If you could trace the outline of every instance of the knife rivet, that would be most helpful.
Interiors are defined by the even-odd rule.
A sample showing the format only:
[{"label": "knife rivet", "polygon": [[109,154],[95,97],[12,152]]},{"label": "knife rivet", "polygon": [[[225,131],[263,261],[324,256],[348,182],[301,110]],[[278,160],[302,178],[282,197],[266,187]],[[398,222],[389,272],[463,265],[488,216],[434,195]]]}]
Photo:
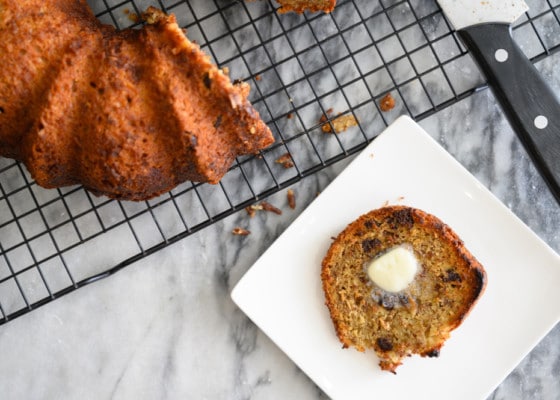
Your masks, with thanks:
[{"label": "knife rivet", "polygon": [[545,116],[541,115],[538,115],[534,120],[534,126],[538,129],[544,129],[546,128],[548,124],[548,120]]},{"label": "knife rivet", "polygon": [[507,60],[509,56],[508,52],[504,49],[497,49],[495,53],[495,58],[498,62],[502,63],[506,61]]}]

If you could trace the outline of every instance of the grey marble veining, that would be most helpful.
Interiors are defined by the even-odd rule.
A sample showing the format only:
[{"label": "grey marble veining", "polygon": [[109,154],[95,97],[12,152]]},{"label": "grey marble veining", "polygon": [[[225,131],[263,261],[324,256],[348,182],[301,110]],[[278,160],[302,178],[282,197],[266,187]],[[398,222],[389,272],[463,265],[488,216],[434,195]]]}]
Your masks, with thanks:
[{"label": "grey marble veining", "polygon": [[[273,195],[267,200],[283,210],[282,215],[260,212],[252,219],[241,211],[134,264],[110,278],[88,286],[0,327],[0,398],[5,399],[282,399],[291,398],[315,400],[327,398],[316,385],[239,310],[230,299],[230,291],[255,261],[352,159],[352,156],[293,185],[297,201],[296,210],[288,209],[285,190]],[[550,246],[560,253],[560,215],[558,206],[498,107],[491,92],[486,89],[420,122],[423,127]],[[283,68],[263,69],[263,80],[251,82],[261,95],[276,90],[274,78],[287,87],[263,109],[281,115],[291,110],[287,97],[304,105],[311,95],[309,87],[326,92],[334,85],[347,83],[359,76],[356,65],[341,62],[331,71],[321,71],[311,62],[324,54],[311,53],[300,57],[311,61],[303,65],[285,63]],[[560,394],[560,326],[556,326],[491,395],[489,399],[559,399]],[[325,99],[324,109],[334,106],[344,112],[345,108],[366,100],[365,106],[356,110],[367,137],[378,134],[385,118],[389,122],[402,112],[421,112],[425,101],[411,102],[408,110],[400,105],[393,113],[381,115],[367,111],[367,98],[373,86],[378,91],[390,76],[373,74],[365,80]],[[293,119],[279,119],[274,129],[288,138],[302,129],[317,124],[318,109],[307,112],[303,110]],[[480,76],[471,62],[449,66],[448,72],[454,79],[454,89],[459,91],[479,82]],[[357,30],[347,33],[353,40],[341,44],[340,51],[356,51],[356,63],[361,66],[360,55],[380,60],[392,56],[389,48],[362,55],[358,39],[365,33]],[[322,155],[330,155],[354,143],[357,129],[316,143]],[[560,94],[560,56],[555,55],[539,63],[538,68],[556,92]],[[411,58],[411,65],[396,64],[390,74],[405,77],[412,64],[419,71],[431,68],[433,61],[423,51]],[[422,82],[433,99],[445,99],[451,89],[434,74]],[[194,25],[190,32],[202,40],[221,35],[209,25]],[[295,141],[291,148],[303,169],[314,153],[309,147],[297,148]],[[181,226],[170,214],[161,217],[164,232],[171,234]],[[350,9],[335,16],[339,28],[351,25],[353,14]],[[420,0],[414,10],[420,16],[433,12],[433,2]],[[271,182],[258,181],[258,166],[247,169],[256,187],[265,189]],[[266,49],[274,61],[282,63],[281,42]],[[379,2],[364,2],[362,13],[372,13],[379,8]],[[282,31],[275,16],[267,29],[272,36]],[[235,226],[251,230],[250,236],[235,236],[230,233]],[[425,88],[413,85],[403,96],[420,96]],[[442,20],[426,27],[428,35],[436,35]],[[301,17],[287,15],[282,23],[297,25]],[[377,34],[382,37],[388,22],[380,19]],[[451,43],[437,55],[453,54],[455,43]],[[93,250],[76,255],[76,264],[92,254]],[[155,243],[155,239],[148,234],[141,239],[146,246]],[[409,14],[397,8],[404,25]],[[237,38],[247,44],[253,32]],[[413,45],[416,32],[411,32],[406,44]],[[119,214],[108,210],[106,223]],[[193,20],[185,9],[183,25]],[[200,9],[200,19],[214,6],[208,1],[209,10]],[[126,212],[134,212],[139,205],[126,205]],[[330,25],[316,32],[328,36]],[[249,70],[240,63],[240,77]],[[60,212],[54,209],[51,218],[60,218]],[[219,212],[221,206],[218,200],[212,206]],[[531,50],[532,43],[524,43],[524,50]],[[251,7],[267,7],[266,3],[256,3]],[[236,181],[232,179],[224,185],[234,187]],[[232,17],[230,24],[243,24]],[[264,53],[254,53],[255,61]],[[309,79],[302,80],[303,73],[309,74]],[[305,42],[304,32],[297,37]],[[222,45],[216,42],[215,54]]]}]

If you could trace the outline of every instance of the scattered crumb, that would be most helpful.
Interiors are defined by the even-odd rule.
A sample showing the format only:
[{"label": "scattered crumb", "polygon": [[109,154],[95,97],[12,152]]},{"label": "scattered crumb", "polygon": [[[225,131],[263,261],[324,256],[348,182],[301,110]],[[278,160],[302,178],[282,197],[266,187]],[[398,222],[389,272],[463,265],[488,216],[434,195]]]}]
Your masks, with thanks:
[{"label": "scattered crumb", "polygon": [[402,201],[406,198],[404,196],[400,196],[396,199],[399,201]]},{"label": "scattered crumb", "polygon": [[282,211],[276,207],[269,203],[265,201],[261,202],[262,209],[266,211],[272,212],[276,214],[281,215],[282,213]]},{"label": "scattered crumb", "polygon": [[285,153],[275,160],[275,162],[281,165],[286,169],[294,167],[294,163],[292,158],[290,154],[289,153]]},{"label": "scattered crumb", "polygon": [[133,12],[128,9],[124,9],[123,11],[125,15],[127,15],[129,20],[130,20],[135,23],[138,23],[140,20],[140,16],[137,14]]},{"label": "scattered crumb", "polygon": [[319,120],[319,123],[323,124],[324,123],[328,120],[330,115],[332,114],[333,110],[334,109],[330,108],[325,111],[325,114],[322,115]]},{"label": "scattered crumb", "polygon": [[348,115],[343,115],[339,116],[332,120],[330,124],[327,123],[322,126],[322,131],[325,133],[331,133],[334,127],[334,132],[338,134],[345,131],[349,128],[358,125],[358,122],[354,115],[350,114],[346,114]]},{"label": "scattered crumb", "polygon": [[374,153],[370,153],[369,156],[370,158],[374,158]]},{"label": "scattered crumb", "polygon": [[293,114],[292,113],[288,113],[286,116],[287,119],[292,119],[293,118]]},{"label": "scattered crumb", "polygon": [[259,204],[257,204],[251,205],[245,208],[246,211],[251,218],[255,216],[257,211],[268,211],[280,215],[282,214],[282,211],[276,207],[269,203],[265,201],[264,201]]},{"label": "scattered crumb", "polygon": [[258,210],[262,210],[262,207],[259,205],[251,205],[245,208],[245,209],[249,216],[252,218],[256,215],[256,213]]},{"label": "scattered crumb", "polygon": [[291,209],[295,209],[296,207],[296,203],[295,194],[293,190],[288,188],[287,193],[288,204]]},{"label": "scattered crumb", "polygon": [[262,79],[260,74],[256,74],[258,75],[255,75],[255,79],[256,81],[260,81]]},{"label": "scattered crumb", "polygon": [[328,119],[328,118],[325,114],[321,116],[319,120],[320,125],[321,124],[324,124]]},{"label": "scattered crumb", "polygon": [[379,106],[380,104],[380,109],[385,112],[392,110],[395,106],[395,100],[392,96],[391,93],[387,93],[380,101]]},{"label": "scattered crumb", "polygon": [[389,200],[387,200],[383,203],[383,207],[385,207],[389,205]]},{"label": "scattered crumb", "polygon": [[249,235],[251,232],[245,229],[238,227],[237,227],[233,229],[232,232],[234,235],[245,236]]}]

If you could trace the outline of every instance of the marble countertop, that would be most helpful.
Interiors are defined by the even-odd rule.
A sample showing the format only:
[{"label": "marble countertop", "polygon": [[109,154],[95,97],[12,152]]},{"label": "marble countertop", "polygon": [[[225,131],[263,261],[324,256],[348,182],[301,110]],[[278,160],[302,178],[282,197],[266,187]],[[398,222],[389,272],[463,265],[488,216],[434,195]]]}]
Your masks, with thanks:
[{"label": "marble countertop", "polygon": [[[342,170],[351,161],[351,157],[291,185],[297,197],[297,206],[293,211],[285,207],[283,214],[261,213],[249,220],[244,210],[232,215],[127,267],[115,275],[78,290],[0,327],[0,389],[2,399],[271,399],[323,399],[328,397],[235,306],[230,297],[231,290],[247,270],[287,227]],[[501,112],[491,91],[483,90],[421,121],[420,125],[444,147],[556,252],[560,252],[560,215],[558,206]],[[560,326],[557,325],[491,395],[489,399],[560,399]],[[538,63],[537,67],[556,92],[560,94],[560,55],[553,55]],[[267,199],[272,204],[286,204],[286,193],[285,189]],[[236,226],[244,226],[252,231],[249,236],[235,236],[230,233]]]}]

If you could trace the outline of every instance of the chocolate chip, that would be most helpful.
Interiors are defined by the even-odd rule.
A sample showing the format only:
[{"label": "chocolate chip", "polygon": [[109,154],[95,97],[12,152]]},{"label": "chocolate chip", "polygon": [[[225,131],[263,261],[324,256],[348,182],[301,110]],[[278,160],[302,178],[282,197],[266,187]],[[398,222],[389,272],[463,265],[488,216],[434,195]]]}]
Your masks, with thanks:
[{"label": "chocolate chip", "polygon": [[462,279],[460,275],[454,270],[450,268],[446,270],[446,276],[443,277],[443,281],[446,282],[462,282]]},{"label": "chocolate chip", "polygon": [[379,305],[383,307],[388,310],[393,310],[396,305],[399,301],[398,297],[396,295],[386,294],[382,294],[379,300]]},{"label": "chocolate chip", "polygon": [[406,227],[411,228],[414,224],[414,220],[412,214],[412,210],[407,208],[405,209],[395,211],[389,219],[389,222],[393,229],[396,229],[400,227]]},{"label": "chocolate chip", "polygon": [[362,244],[362,249],[365,253],[369,253],[381,245],[381,241],[377,238],[373,238],[375,239],[366,239],[362,241],[361,246]]},{"label": "chocolate chip", "polygon": [[5,111],[3,107],[0,107],[0,114],[3,114]]},{"label": "chocolate chip", "polygon": [[401,304],[405,306],[409,304],[409,298],[406,294],[402,293],[398,295],[398,298]]},{"label": "chocolate chip", "polygon": [[390,351],[393,349],[393,345],[390,339],[384,338],[378,338],[376,342],[381,351]]},{"label": "chocolate chip", "polygon": [[425,354],[427,355],[426,356],[431,358],[438,357],[439,357],[440,353],[439,349],[434,349]]}]

